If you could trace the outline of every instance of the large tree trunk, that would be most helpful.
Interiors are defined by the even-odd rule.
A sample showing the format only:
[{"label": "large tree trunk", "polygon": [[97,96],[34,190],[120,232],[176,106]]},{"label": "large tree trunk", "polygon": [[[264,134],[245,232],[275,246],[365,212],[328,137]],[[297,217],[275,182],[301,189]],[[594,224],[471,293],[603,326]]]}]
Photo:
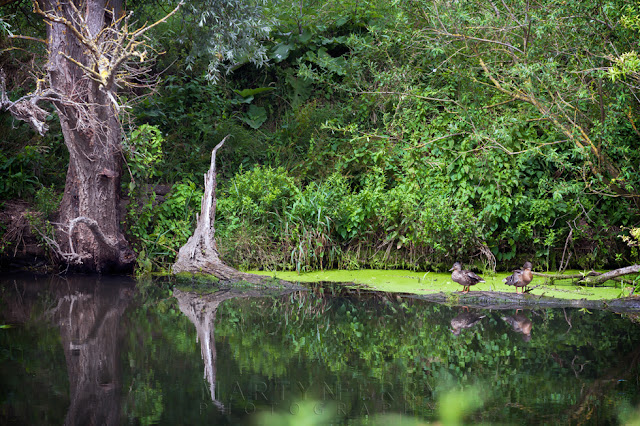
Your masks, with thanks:
[{"label": "large tree trunk", "polygon": [[[78,254],[75,259],[76,267],[90,271],[107,272],[131,269],[135,257],[120,230],[118,208],[123,157],[121,151],[121,130],[117,109],[108,88],[91,78],[78,64],[93,70],[97,65],[86,54],[87,46],[80,43],[76,34],[63,22],[51,22],[47,27],[49,50],[47,69],[52,90],[64,100],[54,103],[60,118],[64,140],[69,152],[69,163],[64,194],[60,212],[60,221],[63,227],[58,239],[64,252]],[[76,9],[67,6],[58,9],[57,15],[71,22],[78,22],[78,12],[82,15],[90,35],[94,37],[112,23],[112,17],[120,15],[121,1],[90,0],[86,2],[77,1]],[[45,13],[56,8],[57,0],[46,0],[40,3]],[[109,37],[111,32],[106,31],[102,37]],[[77,218],[86,218],[75,222],[71,222]],[[89,222],[98,226],[88,226]]]},{"label": "large tree trunk", "polygon": [[46,67],[47,76],[39,80],[35,91],[13,102],[8,99],[4,83],[4,75],[0,71],[0,109],[6,109],[16,118],[26,121],[42,135],[47,131],[46,118],[48,114],[37,103],[47,101],[54,105],[59,116],[65,143],[70,157],[65,189],[61,207],[57,242],[42,234],[45,241],[67,264],[79,269],[102,272],[128,271],[132,269],[135,256],[120,230],[118,209],[123,158],[117,89],[129,79],[139,78],[149,70],[144,65],[148,57],[144,36],[149,29],[165,21],[176,12],[182,3],[178,4],[174,10],[155,23],[131,31],[129,23],[130,16],[122,14],[122,0],[75,0],[63,2],[56,0],[33,0],[34,11],[46,20],[48,56]]}]

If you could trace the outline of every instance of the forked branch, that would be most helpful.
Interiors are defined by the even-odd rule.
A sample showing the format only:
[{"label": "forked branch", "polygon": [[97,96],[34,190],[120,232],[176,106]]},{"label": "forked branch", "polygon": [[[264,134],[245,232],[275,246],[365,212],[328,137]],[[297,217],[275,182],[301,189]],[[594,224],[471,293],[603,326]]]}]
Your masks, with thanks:
[{"label": "forked branch", "polygon": [[[93,35],[89,32],[87,23],[81,11],[76,8],[74,4],[70,3],[74,10],[73,20],[60,14],[54,10],[48,11],[42,10],[38,2],[34,1],[34,12],[50,22],[64,25],[67,30],[71,32],[80,44],[86,48],[90,60],[88,64],[82,63],[63,52],[58,52],[64,57],[82,69],[85,74],[94,81],[99,82],[104,90],[111,91],[119,78],[123,77],[117,73],[123,63],[133,57],[138,58],[140,62],[146,61],[148,54],[144,48],[145,44],[141,39],[146,32],[174,15],[183,4],[182,1],[168,14],[152,24],[144,26],[134,31],[129,31],[129,22],[131,13],[115,21],[105,29]],[[104,37],[104,31],[111,32],[111,37]]]}]

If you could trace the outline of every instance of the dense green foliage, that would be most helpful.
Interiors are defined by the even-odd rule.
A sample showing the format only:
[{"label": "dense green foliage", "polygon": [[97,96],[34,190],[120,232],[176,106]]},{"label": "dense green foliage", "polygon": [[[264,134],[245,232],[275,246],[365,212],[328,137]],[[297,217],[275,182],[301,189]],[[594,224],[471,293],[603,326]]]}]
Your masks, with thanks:
[{"label": "dense green foliage", "polygon": [[[541,2],[525,7],[519,2],[366,1],[310,2],[248,2],[255,24],[238,50],[221,39],[210,38],[221,15],[205,15],[198,21],[193,8],[187,8],[150,36],[163,52],[156,69],[165,72],[155,93],[135,103],[127,155],[131,176],[124,183],[132,192],[126,228],[140,254],[142,269],[165,268],[189,235],[198,204],[196,197],[214,145],[228,133],[232,137],[219,154],[217,240],[224,259],[235,266],[306,270],[320,268],[403,268],[444,270],[455,258],[482,268],[508,269],[529,258],[539,268],[587,268],[622,265],[639,261],[619,237],[638,224],[640,142],[638,93],[634,57],[638,49],[637,5],[619,0],[597,1]],[[45,150],[35,160],[24,150],[26,134],[12,131],[12,140],[0,152],[0,164],[12,182],[0,188],[2,200],[34,193],[38,185],[32,172]],[[140,190],[156,184],[175,184],[167,199]],[[165,11],[143,5],[135,12],[155,20]],[[215,75],[216,85],[208,84],[223,59],[232,73]],[[38,139],[32,146],[56,148],[60,141]],[[144,141],[159,141],[152,161]],[[146,125],[156,130],[152,139],[139,137]],[[237,15],[240,2],[232,2],[226,13]],[[195,28],[181,23],[197,21],[203,26]]]}]

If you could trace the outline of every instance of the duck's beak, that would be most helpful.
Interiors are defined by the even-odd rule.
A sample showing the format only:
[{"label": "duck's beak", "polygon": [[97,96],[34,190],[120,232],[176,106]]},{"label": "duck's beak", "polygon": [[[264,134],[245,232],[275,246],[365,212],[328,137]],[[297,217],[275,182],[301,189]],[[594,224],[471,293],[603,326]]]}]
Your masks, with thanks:
[{"label": "duck's beak", "polygon": [[452,271],[456,268],[453,267],[448,271]]}]

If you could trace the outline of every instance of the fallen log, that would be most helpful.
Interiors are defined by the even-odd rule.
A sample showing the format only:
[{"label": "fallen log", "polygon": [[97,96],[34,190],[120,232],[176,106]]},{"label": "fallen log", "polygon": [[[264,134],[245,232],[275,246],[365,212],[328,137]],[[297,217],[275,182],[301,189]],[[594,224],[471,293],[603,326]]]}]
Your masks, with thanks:
[{"label": "fallen log", "polygon": [[604,283],[608,280],[623,281],[620,277],[631,274],[640,272],[640,265],[632,265],[603,273],[594,271],[592,270],[588,272],[575,274],[552,274],[533,272],[533,275],[553,280],[576,280],[576,284],[581,285],[596,285]]},{"label": "fallen log", "polygon": [[578,282],[586,285],[594,285],[603,283],[608,280],[618,278],[618,277],[630,274],[637,273],[640,271],[640,265],[636,264],[637,265],[633,265],[621,268],[604,273],[593,276],[587,276]]}]

